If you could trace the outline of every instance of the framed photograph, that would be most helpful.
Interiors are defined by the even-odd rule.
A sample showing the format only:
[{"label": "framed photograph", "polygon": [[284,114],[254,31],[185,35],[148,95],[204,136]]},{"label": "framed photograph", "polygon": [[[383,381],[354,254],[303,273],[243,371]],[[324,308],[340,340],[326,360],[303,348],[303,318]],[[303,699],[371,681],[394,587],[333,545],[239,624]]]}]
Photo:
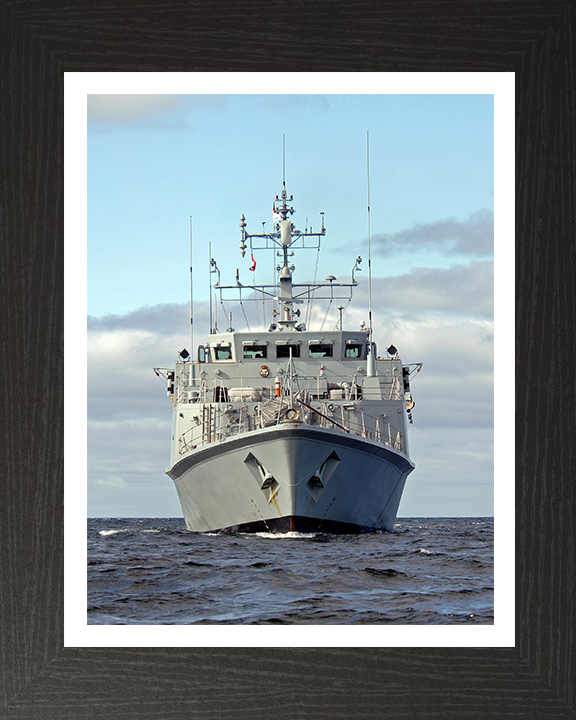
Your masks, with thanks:
[{"label": "framed photograph", "polygon": [[[440,6],[434,16],[387,7],[388,18],[374,18],[382,31],[375,39],[358,5],[339,20],[320,13],[327,37],[305,31],[306,42],[294,52],[307,67],[283,67],[298,33],[281,27],[262,43],[280,53],[273,74],[253,54],[248,64],[242,43],[232,44],[241,65],[223,68],[217,49],[230,18],[217,25],[210,12],[196,16],[197,8],[149,7],[134,24],[134,7],[122,6],[101,14],[94,8],[28,9],[11,6],[3,16],[7,53],[3,134],[6,162],[6,231],[3,309],[15,353],[8,356],[6,406],[7,488],[3,607],[7,631],[2,635],[5,717],[90,717],[97,713],[124,716],[241,716],[263,711],[274,696],[278,717],[372,717],[383,710],[391,717],[459,717],[464,710],[487,715],[541,716],[542,706],[559,717],[572,715],[569,594],[563,574],[572,546],[567,436],[557,431],[551,402],[544,402],[541,377],[551,377],[542,360],[554,356],[571,364],[562,330],[570,327],[570,261],[563,237],[570,237],[572,166],[565,162],[570,114],[572,21],[570,9],[561,3],[543,8],[536,27],[533,12],[509,17],[505,4],[492,5],[493,14],[473,16],[470,8],[449,23]],[[87,95],[186,96],[269,96],[283,81],[322,80],[322,96],[341,96],[345,80],[357,81],[357,95],[434,95],[433,82],[445,83],[442,95],[490,95],[494,96],[495,328],[495,606],[493,623],[318,623],[192,624],[88,623],[86,613],[86,339],[86,228],[91,220],[81,177],[85,177]],[[102,297],[97,332],[108,334],[110,356],[116,351],[120,328]],[[96,490],[120,493],[127,478],[101,465],[92,481]],[[498,212],[512,203],[510,165],[513,151],[516,157],[516,272],[509,255],[515,215]],[[398,245],[400,230],[372,238],[372,260]],[[147,305],[131,291],[129,274],[116,271],[115,283],[125,282],[131,300],[117,311],[125,316]],[[321,58],[346,65],[337,72],[314,72]],[[114,216],[110,203],[103,222],[126,221],[125,206]],[[512,327],[511,291],[516,286],[516,329]],[[335,278],[343,274],[340,252],[334,254]],[[131,346],[138,375],[142,346]],[[164,270],[163,239],[158,242],[158,268]],[[178,112],[159,120],[177,124]],[[78,187],[69,194],[69,180],[78,177]],[[425,84],[419,91],[409,85],[416,78]],[[133,214],[146,217],[146,201]],[[378,146],[372,131],[369,158]],[[511,111],[516,113],[515,136],[511,133]],[[504,317],[500,345],[498,316]],[[365,563],[365,570],[389,569]],[[514,444],[514,405],[518,411]],[[387,81],[398,85],[377,91]],[[500,137],[498,118],[505,117]]]}]

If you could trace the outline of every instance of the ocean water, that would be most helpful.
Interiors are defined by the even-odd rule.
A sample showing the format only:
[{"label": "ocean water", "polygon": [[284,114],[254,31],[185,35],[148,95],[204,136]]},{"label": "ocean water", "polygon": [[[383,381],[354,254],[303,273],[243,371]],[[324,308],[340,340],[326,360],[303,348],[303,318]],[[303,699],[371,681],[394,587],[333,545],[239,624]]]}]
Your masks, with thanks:
[{"label": "ocean water", "polygon": [[278,535],[265,533],[251,534],[190,533],[181,518],[107,519],[88,519],[88,624],[96,624],[411,624],[493,624],[493,518],[399,518],[393,532],[346,535],[289,533]]}]

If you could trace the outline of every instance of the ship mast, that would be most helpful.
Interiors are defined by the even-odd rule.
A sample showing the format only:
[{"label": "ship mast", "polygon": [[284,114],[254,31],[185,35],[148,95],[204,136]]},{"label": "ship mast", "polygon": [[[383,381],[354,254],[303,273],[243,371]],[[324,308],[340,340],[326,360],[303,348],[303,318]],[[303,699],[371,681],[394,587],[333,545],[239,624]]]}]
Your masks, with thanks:
[{"label": "ship mast", "polygon": [[[289,215],[294,212],[293,208],[287,206],[287,196],[285,182],[284,180],[281,198],[281,207],[277,209],[275,201],[274,206],[275,211],[280,214],[280,239],[283,256],[283,265],[280,270],[279,282],[280,286],[279,300],[280,304],[280,323],[288,325],[293,323],[292,316],[292,311],[294,299],[292,293],[292,274],[291,269],[288,264],[288,249],[292,243],[292,225]],[[290,200],[294,199],[291,195]]]},{"label": "ship mast", "polygon": [[[324,214],[321,212],[321,228],[318,233],[307,227],[304,232],[295,228],[291,221],[294,209],[290,204],[294,197],[287,195],[285,179],[283,180],[282,193],[273,200],[273,232],[267,233],[255,234],[248,233],[246,219],[242,213],[240,220],[241,236],[240,250],[243,258],[246,254],[247,248],[252,253],[256,250],[274,250],[282,260],[276,267],[278,274],[278,284],[270,285],[244,285],[236,278],[236,286],[221,286],[219,276],[215,288],[219,290],[222,301],[234,298],[224,297],[223,292],[231,290],[238,292],[245,288],[250,288],[261,297],[268,297],[280,304],[279,317],[270,325],[269,330],[291,330],[300,331],[306,329],[304,323],[298,322],[300,311],[294,309],[294,305],[303,303],[305,297],[309,302],[313,299],[328,299],[332,301],[338,299],[351,299],[352,288],[358,284],[354,277],[354,270],[358,270],[362,258],[357,258],[352,274],[352,282],[335,282],[336,277],[328,276],[329,283],[319,282],[293,284],[292,272],[296,269],[289,259],[295,253],[289,249],[296,246],[299,250],[319,250],[321,238],[325,235]],[[328,294],[317,295],[316,292],[324,288],[328,289]]]}]

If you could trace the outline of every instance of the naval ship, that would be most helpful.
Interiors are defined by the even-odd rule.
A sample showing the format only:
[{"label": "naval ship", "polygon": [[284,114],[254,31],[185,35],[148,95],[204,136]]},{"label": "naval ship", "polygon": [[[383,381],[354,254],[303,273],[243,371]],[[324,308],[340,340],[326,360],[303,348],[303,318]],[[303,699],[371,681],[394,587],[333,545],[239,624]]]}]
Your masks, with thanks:
[{"label": "naval ship", "polygon": [[[235,285],[221,285],[217,263],[210,258],[210,271],[218,276],[213,288],[223,301],[255,302],[271,312],[262,330],[237,332],[230,326],[222,333],[212,321],[212,286],[210,292],[210,334],[192,355],[185,349],[179,352],[174,368],[153,368],[167,382],[167,393],[172,401],[172,436],[170,464],[166,472],[174,481],[188,530],[199,532],[339,532],[392,531],[406,479],[415,467],[409,457],[407,431],[414,405],[409,384],[422,363],[403,364],[392,344],[380,358],[373,338],[371,308],[368,321],[355,330],[343,330],[344,305],[334,305],[337,301],[351,300],[362,258],[357,256],[349,282],[341,282],[331,275],[322,282],[294,283],[292,258],[297,251],[318,250],[326,232],[323,212],[320,232],[297,230],[291,220],[293,196],[288,197],[284,180],[281,196],[273,200],[273,232],[250,234],[243,214],[240,221],[242,258],[250,250],[251,270],[255,270],[254,254],[266,249],[276,254],[276,285],[242,284],[237,269]],[[338,313],[333,329],[308,330],[306,322],[312,303],[323,302]]]}]

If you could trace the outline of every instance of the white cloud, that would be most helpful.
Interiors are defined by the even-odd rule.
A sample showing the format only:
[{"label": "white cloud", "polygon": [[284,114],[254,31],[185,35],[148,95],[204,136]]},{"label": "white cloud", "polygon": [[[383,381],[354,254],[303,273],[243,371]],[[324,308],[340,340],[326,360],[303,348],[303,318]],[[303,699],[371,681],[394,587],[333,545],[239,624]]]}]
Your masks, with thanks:
[{"label": "white cloud", "polygon": [[492,256],[494,244],[494,226],[493,211],[486,209],[481,209],[465,219],[447,218],[433,222],[420,224],[396,233],[388,234],[375,234],[371,239],[374,252],[386,256],[399,252],[410,252],[426,250],[439,250],[446,253],[479,257]]},{"label": "white cloud", "polygon": [[[122,329],[127,329],[140,332],[149,331],[161,335],[173,335],[189,325],[189,304],[170,304],[145,306],[127,314],[121,315],[109,314],[97,317],[88,316],[88,331],[105,331],[109,329],[115,333]],[[195,322],[200,326],[208,324],[208,303],[196,303],[195,308]]]},{"label": "white cloud", "polygon": [[[448,431],[444,428],[422,428],[416,424],[409,433],[410,453],[416,468],[408,478],[399,510],[399,516],[493,516],[494,461],[493,456],[493,428],[452,428]],[[508,478],[499,478],[503,483]]]},{"label": "white cloud", "polygon": [[131,123],[148,119],[154,116],[173,110],[183,103],[183,95],[146,95],[136,94],[132,95],[120,94],[92,94],[87,96],[88,122],[101,123]]},{"label": "white cloud", "polygon": [[93,480],[95,486],[107,490],[124,492],[128,489],[128,485],[123,478],[116,476],[110,476],[104,479],[100,478]]},{"label": "white cloud", "polygon": [[147,409],[157,414],[139,418],[140,407],[131,405],[126,409],[133,414],[133,418],[117,418],[105,421],[88,421],[88,516],[138,517],[151,515],[169,517],[180,517],[181,513],[173,482],[163,473],[168,463],[170,428],[170,401],[165,395],[162,384],[158,381],[157,389],[159,393],[156,408]]},{"label": "white cloud", "polygon": [[145,123],[164,117],[166,126],[166,117],[171,115],[171,126],[187,126],[186,116],[188,111],[201,111],[209,109],[218,109],[224,106],[226,102],[226,96],[218,95],[186,95],[164,94],[89,94],[87,98],[87,118],[89,123],[104,125],[109,124],[117,124],[126,126]]},{"label": "white cloud", "polygon": [[[384,278],[372,278],[372,302],[374,315],[384,316],[391,311],[402,312],[402,319],[423,313],[448,313],[452,315],[471,316],[476,315],[492,318],[494,307],[494,265],[492,261],[473,261],[467,264],[455,264],[447,268],[415,268],[403,275]],[[355,276],[360,284],[354,291],[354,307],[368,304],[368,290],[367,275],[361,276]],[[342,276],[341,281],[350,281]]]},{"label": "white cloud", "polygon": [[177,352],[185,346],[186,339],[179,335],[163,335],[151,332],[140,332],[121,328],[115,332],[111,330],[89,332],[88,349],[88,412],[91,419],[101,420],[158,417],[158,399],[165,399],[164,387],[153,371],[153,367],[166,367],[173,365]]}]

